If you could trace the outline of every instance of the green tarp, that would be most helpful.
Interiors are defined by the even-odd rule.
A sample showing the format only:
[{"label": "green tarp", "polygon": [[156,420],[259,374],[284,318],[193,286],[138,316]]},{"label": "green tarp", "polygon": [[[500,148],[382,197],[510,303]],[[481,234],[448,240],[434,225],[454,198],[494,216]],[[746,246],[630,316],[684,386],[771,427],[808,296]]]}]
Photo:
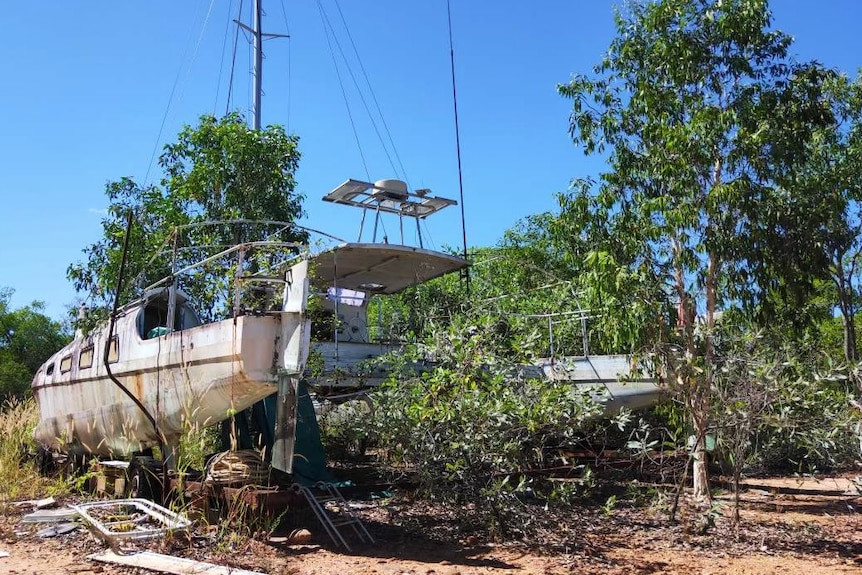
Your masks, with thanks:
[{"label": "green tarp", "polygon": [[[308,386],[302,380],[298,386],[296,435],[293,466],[293,477],[296,482],[308,486],[321,482],[332,483],[336,481],[327,469],[327,460],[321,440],[320,430]],[[252,429],[261,434],[260,443],[266,447],[266,453],[271,453],[273,448],[276,413],[276,396],[272,395],[254,405],[251,409],[250,416],[245,412],[237,414],[234,419],[237,431],[237,449],[253,449]],[[223,428],[222,450],[230,449],[229,420]]]}]

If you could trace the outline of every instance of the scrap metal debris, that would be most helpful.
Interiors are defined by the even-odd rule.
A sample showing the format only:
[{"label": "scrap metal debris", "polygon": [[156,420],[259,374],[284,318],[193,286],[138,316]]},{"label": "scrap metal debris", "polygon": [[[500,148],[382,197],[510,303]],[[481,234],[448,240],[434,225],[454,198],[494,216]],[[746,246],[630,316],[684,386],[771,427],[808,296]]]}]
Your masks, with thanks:
[{"label": "scrap metal debris", "polygon": [[88,559],[103,562],[158,571],[175,575],[267,575],[264,573],[222,566],[204,562],[147,551],[121,555],[116,553],[112,550],[107,550],[101,553],[90,555]]},{"label": "scrap metal debris", "polygon": [[56,500],[52,497],[42,498],[44,499],[30,500],[20,501],[13,504],[19,507],[30,505],[37,509],[41,509],[54,506],[56,504]]},{"label": "scrap metal debris", "polygon": [[36,536],[42,538],[54,537],[75,531],[80,525],[79,523],[69,522],[61,523],[48,527],[36,532]]},{"label": "scrap metal debris", "polygon": [[85,503],[73,507],[87,523],[93,527],[97,535],[112,543],[123,541],[151,539],[164,536],[173,531],[189,529],[191,523],[188,519],[153,502],[145,499],[122,499]]},{"label": "scrap metal debris", "polygon": [[22,519],[22,523],[63,523],[73,521],[78,517],[79,513],[75,508],[65,507],[55,509],[41,509],[25,515]]}]

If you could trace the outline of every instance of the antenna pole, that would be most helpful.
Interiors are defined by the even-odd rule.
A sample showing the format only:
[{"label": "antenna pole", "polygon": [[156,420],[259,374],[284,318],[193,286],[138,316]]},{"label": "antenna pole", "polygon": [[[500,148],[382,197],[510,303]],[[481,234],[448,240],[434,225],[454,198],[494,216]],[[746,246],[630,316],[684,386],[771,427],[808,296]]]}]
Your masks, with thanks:
[{"label": "antenna pole", "polygon": [[[463,251],[463,257],[466,261],[468,257],[467,249],[463,181],[461,160],[460,137],[456,87],[454,46],[453,45],[450,1],[447,0],[447,10],[451,71],[456,144],[459,184],[462,231]],[[466,291],[469,296],[470,290],[470,278],[469,267],[464,269],[464,275]]]}]

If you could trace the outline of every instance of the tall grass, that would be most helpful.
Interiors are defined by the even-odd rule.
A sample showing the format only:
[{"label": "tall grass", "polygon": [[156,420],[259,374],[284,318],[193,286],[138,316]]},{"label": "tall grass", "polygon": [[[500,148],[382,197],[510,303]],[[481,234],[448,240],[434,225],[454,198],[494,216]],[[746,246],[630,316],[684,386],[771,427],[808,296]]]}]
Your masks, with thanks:
[{"label": "tall grass", "polygon": [[190,426],[180,438],[179,453],[177,468],[182,471],[190,469],[204,471],[208,457],[220,450],[221,436],[221,429],[219,424],[207,426],[195,425]]},{"label": "tall grass", "polygon": [[39,410],[33,397],[23,400],[12,399],[6,402],[0,411],[0,505],[12,501],[37,498],[49,494],[56,494],[65,492],[69,489],[64,482],[43,477],[38,473],[32,457],[27,457],[28,452],[33,453],[37,447],[33,437],[33,431],[39,420]]}]

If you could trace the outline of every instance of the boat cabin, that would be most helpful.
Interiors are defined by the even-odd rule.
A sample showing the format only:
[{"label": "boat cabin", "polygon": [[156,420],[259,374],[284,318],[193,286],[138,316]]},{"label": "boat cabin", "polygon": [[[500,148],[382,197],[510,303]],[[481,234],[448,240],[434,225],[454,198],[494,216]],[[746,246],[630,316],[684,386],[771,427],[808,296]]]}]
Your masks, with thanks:
[{"label": "boat cabin", "polygon": [[[312,330],[320,341],[314,342],[314,348],[323,358],[323,375],[310,378],[319,389],[367,387],[381,383],[389,375],[379,366],[370,372],[367,368],[369,361],[398,348],[401,343],[390,341],[384,335],[388,330],[379,325],[373,332],[368,329],[375,321],[368,318],[368,305],[374,297],[396,294],[411,287],[452,272],[460,271],[469,265],[465,258],[424,248],[419,221],[456,202],[452,200],[430,196],[428,190],[407,191],[406,183],[395,180],[381,180],[373,184],[356,180],[349,180],[322,198],[326,201],[359,208],[374,215],[372,242],[362,242],[363,227],[359,233],[359,241],[342,243],[311,258],[311,282],[322,301],[322,308],[329,321],[320,321]],[[402,244],[376,242],[379,221],[383,215],[398,217]],[[419,247],[404,245],[404,221],[415,220]]]}]

